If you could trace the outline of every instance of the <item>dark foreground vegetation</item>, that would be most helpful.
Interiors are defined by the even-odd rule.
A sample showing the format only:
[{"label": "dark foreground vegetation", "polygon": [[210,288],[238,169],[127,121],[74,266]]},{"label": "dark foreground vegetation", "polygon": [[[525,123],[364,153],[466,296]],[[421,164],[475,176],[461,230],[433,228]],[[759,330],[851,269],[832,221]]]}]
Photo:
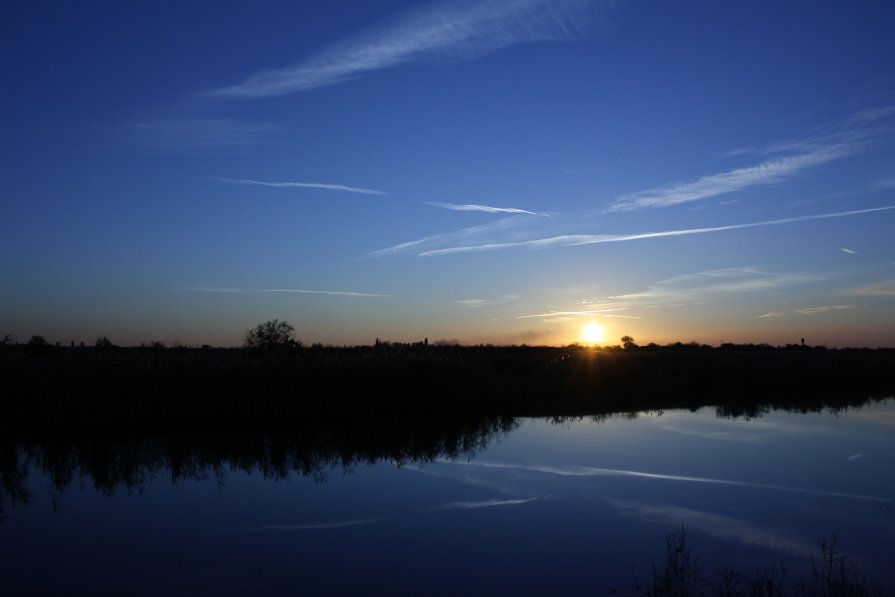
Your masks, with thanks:
[{"label": "dark foreground vegetation", "polygon": [[687,528],[683,525],[678,533],[669,537],[666,543],[666,555],[662,566],[654,564],[651,578],[646,584],[635,587],[636,594],[642,597],[783,597],[790,594],[799,597],[873,597],[886,595],[878,584],[866,578],[849,558],[838,551],[835,538],[829,542],[820,542],[818,556],[810,559],[810,574],[798,579],[788,579],[785,561],[750,575],[742,573],[733,568],[725,567],[710,575],[703,568],[687,542]]},{"label": "dark foreground vegetation", "polygon": [[475,421],[483,417],[580,416],[677,408],[717,407],[720,414],[754,416],[770,408],[813,410],[841,408],[895,395],[895,349],[828,349],[793,346],[781,348],[746,345],[701,346],[682,345],[596,349],[581,347],[518,347],[403,345],[380,343],[371,347],[337,348],[290,345],[268,349],[166,348],[157,345],[131,348],[0,345],[0,430],[6,438],[72,437],[212,431],[290,431],[335,420],[384,421],[395,423],[402,420]]}]

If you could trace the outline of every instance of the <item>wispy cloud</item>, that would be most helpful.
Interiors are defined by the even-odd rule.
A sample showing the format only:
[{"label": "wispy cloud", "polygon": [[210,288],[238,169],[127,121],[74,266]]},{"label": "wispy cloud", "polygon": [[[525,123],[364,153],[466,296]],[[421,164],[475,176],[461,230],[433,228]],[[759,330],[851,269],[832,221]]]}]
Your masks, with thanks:
[{"label": "wispy cloud", "polygon": [[831,306],[805,307],[796,309],[796,313],[809,315],[837,311],[847,310],[855,308],[855,305],[833,305]]},{"label": "wispy cloud", "polygon": [[862,454],[858,453],[856,454],[850,455],[848,458],[849,461],[853,461],[858,459],[862,457]]},{"label": "wispy cloud", "polygon": [[517,316],[516,319],[543,318],[573,317],[590,316],[594,316],[612,318],[641,319],[639,316],[624,315],[614,312],[619,311],[627,310],[627,308],[614,308],[610,309],[590,310],[566,311],[550,311],[546,313],[542,313]]},{"label": "wispy cloud", "polygon": [[624,195],[616,199],[606,208],[606,212],[634,211],[649,208],[662,208],[718,196],[747,189],[756,186],[777,183],[795,175],[804,170],[845,156],[854,151],[849,145],[838,145],[815,150],[807,153],[770,160],[755,165],[706,176],[691,181],[674,183],[648,190]]},{"label": "wispy cloud", "polygon": [[533,220],[523,215],[512,215],[494,221],[449,232],[431,235],[418,239],[397,244],[370,252],[367,256],[373,258],[384,257],[414,251],[418,251],[427,247],[442,245],[447,243],[468,242],[474,242],[478,239],[519,227]]},{"label": "wispy cloud", "polygon": [[271,531],[279,532],[290,531],[311,531],[335,529],[371,524],[381,522],[380,518],[369,518],[365,519],[351,520],[327,523],[296,525],[267,525],[247,528],[229,529],[218,531],[222,534],[229,533],[245,533]]},{"label": "wispy cloud", "polygon": [[430,205],[454,211],[472,211],[490,213],[499,213],[522,214],[537,215],[549,217],[547,214],[540,213],[517,208],[507,207],[496,207],[484,205],[472,204],[456,204],[433,202],[424,202]]},{"label": "wispy cloud", "polygon": [[873,186],[874,190],[884,190],[888,189],[895,188],[895,175],[889,175],[884,177],[880,178],[875,181]]},{"label": "wispy cloud", "polygon": [[888,297],[895,297],[895,280],[885,280],[860,286],[851,290],[849,294],[863,296]]},{"label": "wispy cloud", "polygon": [[470,298],[468,299],[462,299],[451,301],[455,304],[460,305],[466,307],[479,307],[483,306],[488,303],[488,299],[480,299]]},{"label": "wispy cloud", "polygon": [[815,220],[846,217],[895,209],[895,205],[874,208],[794,217],[756,222],[710,227],[624,234],[588,234],[566,235],[523,241],[450,247],[425,251],[418,254],[422,256],[433,256],[518,248],[539,249],[608,243],[713,233],[758,227],[774,226]]},{"label": "wispy cloud", "polygon": [[130,135],[136,144],[150,151],[168,153],[237,153],[248,147],[262,142],[283,128],[279,125],[266,122],[255,122],[225,118],[164,118],[157,120],[133,123],[128,128]]},{"label": "wispy cloud", "polygon": [[340,296],[355,297],[389,297],[393,295],[366,292],[346,291],[310,290],[306,289],[264,289],[244,288],[222,287],[191,287],[187,290],[199,292],[235,294],[285,293]]},{"label": "wispy cloud", "polygon": [[209,91],[202,95],[210,97],[235,98],[254,98],[299,93],[344,82],[365,74],[399,65],[433,58],[453,62],[472,59],[518,43],[548,40],[572,40],[584,33],[593,10],[586,0],[496,0],[474,1],[438,2],[409,12],[378,28],[349,37],[313,56],[289,67],[263,71],[250,76],[242,83]]},{"label": "wispy cloud", "polygon": [[659,281],[646,290],[609,297],[616,302],[645,301],[666,306],[670,304],[693,304],[695,300],[728,295],[745,294],[759,292],[765,293],[780,288],[826,279],[828,275],[777,273],[766,272],[756,267],[733,267],[709,270],[681,275]]},{"label": "wispy cloud", "polygon": [[266,182],[247,179],[236,179],[228,178],[214,177],[211,179],[220,182],[232,184],[253,185],[280,188],[301,188],[318,189],[349,192],[372,195],[387,195],[383,191],[337,184],[302,182]]},{"label": "wispy cloud", "polygon": [[852,155],[862,150],[872,138],[891,132],[889,124],[882,122],[895,117],[895,106],[885,106],[854,113],[845,118],[818,126],[804,138],[774,143],[761,149],[749,148],[734,150],[725,154],[731,157],[753,154],[777,156],[755,164],[697,178],[692,180],[673,183],[619,196],[606,207],[603,213],[634,211],[651,208],[662,208],[701,200],[741,191],[760,186],[782,183],[809,169]]},{"label": "wispy cloud", "polygon": [[462,501],[452,502],[430,508],[429,510],[471,509],[475,509],[510,506],[520,505],[532,502],[538,500],[538,496],[525,499],[486,500],[484,501]]},{"label": "wispy cloud", "polygon": [[848,254],[856,254],[859,252],[858,251],[851,249],[842,247],[840,250]]},{"label": "wispy cloud", "polygon": [[784,313],[776,312],[768,312],[768,313],[752,316],[755,318],[775,318],[782,317]]}]

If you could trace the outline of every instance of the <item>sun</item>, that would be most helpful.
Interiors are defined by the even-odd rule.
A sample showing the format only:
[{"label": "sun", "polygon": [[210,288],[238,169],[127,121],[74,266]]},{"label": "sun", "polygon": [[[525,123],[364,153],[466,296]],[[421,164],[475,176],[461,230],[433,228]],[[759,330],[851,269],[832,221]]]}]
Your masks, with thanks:
[{"label": "sun", "polygon": [[582,327],[581,332],[581,337],[587,344],[598,344],[603,341],[605,334],[605,330],[600,324],[593,322],[589,322]]}]

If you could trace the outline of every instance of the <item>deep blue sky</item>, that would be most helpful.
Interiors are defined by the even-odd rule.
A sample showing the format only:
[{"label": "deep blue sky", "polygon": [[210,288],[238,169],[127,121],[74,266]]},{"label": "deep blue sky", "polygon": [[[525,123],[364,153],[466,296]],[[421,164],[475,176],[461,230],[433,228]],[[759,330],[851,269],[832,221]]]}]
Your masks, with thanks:
[{"label": "deep blue sky", "polygon": [[90,343],[100,333],[123,345],[151,341],[238,345],[246,328],[274,316],[293,322],[303,342],[368,343],[374,339],[561,344],[578,341],[582,325],[595,320],[605,328],[608,342],[629,333],[642,342],[807,342],[831,345],[895,345],[895,35],[895,6],[885,2],[707,2],[520,0],[485,2],[27,2],[9,8],[0,26],[4,82],[0,97],[3,248],[0,264],[0,334]]}]

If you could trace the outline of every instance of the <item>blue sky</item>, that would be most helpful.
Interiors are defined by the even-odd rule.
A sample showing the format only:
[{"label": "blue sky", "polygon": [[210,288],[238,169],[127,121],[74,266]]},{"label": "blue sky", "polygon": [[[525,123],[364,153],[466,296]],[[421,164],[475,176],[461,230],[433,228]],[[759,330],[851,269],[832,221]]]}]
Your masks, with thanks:
[{"label": "blue sky", "polygon": [[0,27],[4,81],[0,94],[3,245],[0,261],[0,334],[90,343],[101,333],[122,345],[151,341],[238,345],[246,328],[275,317],[293,322],[302,341],[335,344],[371,343],[373,339],[562,344],[579,341],[582,325],[598,322],[610,343],[627,333],[641,342],[721,341],[895,346],[895,37],[895,7],[885,2],[759,2],[741,3],[569,0],[505,0],[486,2],[83,2],[28,2],[10,8]]}]

